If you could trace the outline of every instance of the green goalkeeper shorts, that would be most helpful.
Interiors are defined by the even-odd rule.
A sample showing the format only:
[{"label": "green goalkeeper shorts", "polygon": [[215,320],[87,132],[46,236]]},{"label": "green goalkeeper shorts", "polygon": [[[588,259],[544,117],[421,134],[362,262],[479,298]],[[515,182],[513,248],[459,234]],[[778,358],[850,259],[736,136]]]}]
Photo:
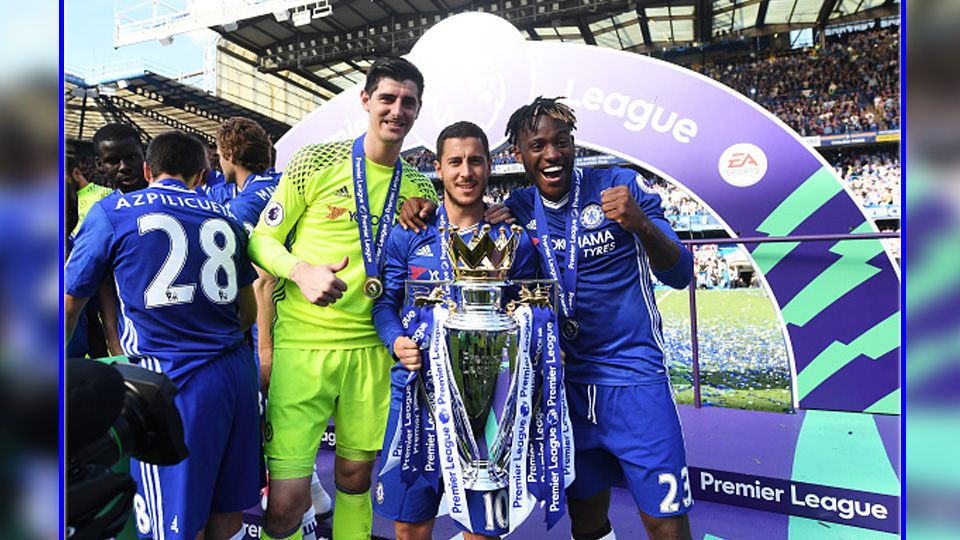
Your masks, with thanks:
[{"label": "green goalkeeper shorts", "polygon": [[343,458],[358,461],[372,461],[382,445],[390,402],[390,370],[394,361],[384,346],[338,350],[275,349],[267,401],[265,438],[267,462],[270,478],[278,480],[307,477],[311,475],[322,436],[332,415],[336,429],[336,454]]}]

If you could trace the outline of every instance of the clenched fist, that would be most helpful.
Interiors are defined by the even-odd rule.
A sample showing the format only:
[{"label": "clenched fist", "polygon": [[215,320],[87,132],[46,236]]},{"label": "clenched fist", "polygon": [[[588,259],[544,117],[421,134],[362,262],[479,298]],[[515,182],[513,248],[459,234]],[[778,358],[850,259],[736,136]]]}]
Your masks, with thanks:
[{"label": "clenched fist", "polygon": [[404,336],[400,336],[395,341],[393,345],[393,353],[407,370],[412,371],[416,371],[422,367],[422,359],[420,347],[417,343],[408,337]]},{"label": "clenched fist", "polygon": [[624,229],[636,233],[640,233],[642,227],[649,221],[646,215],[641,209],[627,187],[621,185],[602,191],[601,196],[601,208],[607,218],[620,224]]}]

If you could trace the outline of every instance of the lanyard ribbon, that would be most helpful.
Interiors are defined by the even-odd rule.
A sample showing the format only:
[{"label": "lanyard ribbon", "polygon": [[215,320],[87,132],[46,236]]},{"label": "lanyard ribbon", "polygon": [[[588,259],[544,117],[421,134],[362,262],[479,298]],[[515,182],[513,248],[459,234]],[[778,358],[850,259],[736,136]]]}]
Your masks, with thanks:
[{"label": "lanyard ribbon", "polygon": [[570,210],[566,217],[566,238],[567,260],[566,267],[561,279],[559,268],[551,242],[547,218],[542,199],[539,194],[534,195],[536,230],[539,241],[540,252],[543,256],[549,278],[555,280],[560,288],[560,306],[564,318],[570,318],[574,316],[575,310],[578,264],[578,253],[580,198],[582,174],[582,169],[574,168],[571,181]]},{"label": "lanyard ribbon", "polygon": [[440,279],[445,282],[443,287],[446,298],[452,298],[450,284],[453,279],[452,263],[449,238],[450,234],[447,215],[443,203],[441,203],[437,210],[437,241],[439,245],[439,251],[437,256],[440,261]]},{"label": "lanyard ribbon", "polygon": [[354,141],[352,149],[352,155],[354,190],[358,227],[361,243],[361,250],[367,277],[377,277],[379,273],[380,263],[382,259],[383,248],[392,225],[397,205],[401,182],[402,172],[402,162],[398,156],[380,217],[378,231],[374,244],[372,229],[372,218],[370,212],[367,188],[364,145],[365,134]]}]

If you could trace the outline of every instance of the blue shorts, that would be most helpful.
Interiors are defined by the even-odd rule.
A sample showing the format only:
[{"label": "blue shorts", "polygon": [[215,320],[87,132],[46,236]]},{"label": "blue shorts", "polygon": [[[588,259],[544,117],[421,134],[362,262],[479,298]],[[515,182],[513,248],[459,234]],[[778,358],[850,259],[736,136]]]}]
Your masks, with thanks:
[{"label": "blue shorts", "polygon": [[[133,500],[137,530],[141,537],[153,537],[159,540],[192,540],[205,525],[210,514],[241,511],[258,503],[260,483],[259,473],[262,456],[260,445],[257,392],[258,380],[250,347],[243,345],[204,365],[184,380],[175,398],[182,419],[185,441],[190,457],[173,466],[158,466],[131,459],[131,473],[139,491]],[[158,365],[148,357],[140,362],[143,368],[158,370]]]},{"label": "blue shorts", "polygon": [[[425,478],[420,477],[410,486],[400,478],[401,467],[398,465],[384,471],[392,441],[397,432],[402,396],[402,382],[406,376],[406,369],[395,365],[391,374],[391,401],[383,448],[380,459],[381,470],[374,488],[373,507],[378,514],[395,521],[414,523],[436,518],[444,493],[442,478],[439,487],[435,490]],[[467,502],[473,532],[490,536],[501,536],[507,534],[509,527],[508,491],[506,487],[495,491],[482,491],[466,490]],[[455,521],[457,528],[465,529],[460,523]],[[397,374],[397,369],[404,370]]]},{"label": "blue shorts", "polygon": [[683,437],[670,382],[630,386],[606,386],[575,383],[567,381],[566,386],[568,403],[575,443],[576,479],[566,491],[571,499],[587,499],[614,485],[625,482],[639,508],[652,517],[666,517],[685,514],[693,505]]}]

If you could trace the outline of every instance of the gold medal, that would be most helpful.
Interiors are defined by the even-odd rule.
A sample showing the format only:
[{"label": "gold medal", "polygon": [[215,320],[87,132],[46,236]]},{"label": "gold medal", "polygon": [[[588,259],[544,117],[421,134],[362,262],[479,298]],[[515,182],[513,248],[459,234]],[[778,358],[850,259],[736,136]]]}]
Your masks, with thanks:
[{"label": "gold medal", "polygon": [[368,277],[363,284],[363,293],[368,297],[372,299],[376,299],[382,295],[383,291],[383,285],[381,281],[378,277]]}]

